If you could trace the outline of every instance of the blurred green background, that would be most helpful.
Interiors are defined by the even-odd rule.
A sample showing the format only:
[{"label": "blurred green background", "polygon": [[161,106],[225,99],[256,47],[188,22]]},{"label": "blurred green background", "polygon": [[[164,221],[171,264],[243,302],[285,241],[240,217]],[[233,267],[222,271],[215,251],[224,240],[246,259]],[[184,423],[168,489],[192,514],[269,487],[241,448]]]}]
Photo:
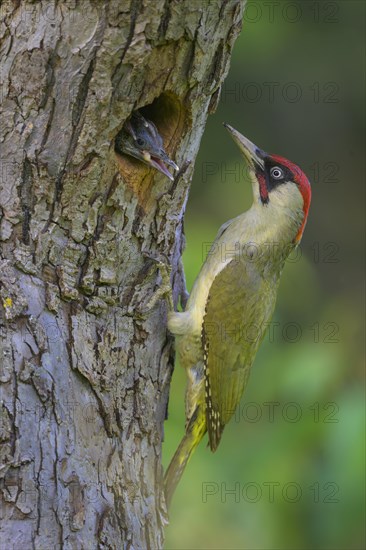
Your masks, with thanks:
[{"label": "blurred green background", "polygon": [[[299,256],[288,263],[283,274],[276,312],[273,338],[266,337],[258,354],[238,414],[225,429],[221,445],[213,455],[202,442],[192,458],[174,497],[165,549],[364,549],[365,428],[363,345],[364,330],[363,307],[364,230],[363,217],[365,175],[364,156],[364,37],[365,3],[361,1],[313,2],[274,2],[249,2],[245,11],[243,29],[235,45],[230,72],[223,86],[219,108],[208,120],[196,165],[185,221],[187,244],[184,261],[189,290],[199,270],[208,242],[212,242],[220,225],[250,207],[251,193],[240,154],[221,124],[226,120],[263,149],[286,157],[299,164],[312,181],[313,193],[312,205]],[[164,464],[168,464],[183,434],[185,374],[178,364],[174,372],[168,421],[165,425]]]}]

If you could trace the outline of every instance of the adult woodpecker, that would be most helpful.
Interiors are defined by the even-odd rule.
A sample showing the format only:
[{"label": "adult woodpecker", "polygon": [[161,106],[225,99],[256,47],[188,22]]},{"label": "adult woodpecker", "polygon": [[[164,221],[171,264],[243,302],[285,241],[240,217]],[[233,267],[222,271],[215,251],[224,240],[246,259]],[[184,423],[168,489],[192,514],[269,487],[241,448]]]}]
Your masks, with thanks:
[{"label": "adult woodpecker", "polygon": [[115,151],[119,154],[126,154],[132,156],[159,171],[173,181],[174,178],[167,168],[166,164],[170,166],[178,172],[179,168],[168,156],[163,145],[163,140],[154,123],[144,118],[142,114],[138,111],[134,111],[118,134],[115,139]]},{"label": "adult woodpecker", "polygon": [[207,431],[211,451],[217,450],[225,426],[231,418],[240,400],[248,379],[251,366],[274,310],[279,280],[286,258],[300,242],[306,222],[311,198],[310,182],[299,167],[283,157],[267,154],[229,125],[224,124],[247,161],[253,190],[253,204],[249,210],[224,224],[220,229],[208,255],[194,284],[184,312],[169,312],[168,317],[168,328],[176,337],[177,350],[181,364],[185,367],[188,377],[186,396],[186,432],[165,474],[166,499],[168,506],[185,467],[193,451]]}]

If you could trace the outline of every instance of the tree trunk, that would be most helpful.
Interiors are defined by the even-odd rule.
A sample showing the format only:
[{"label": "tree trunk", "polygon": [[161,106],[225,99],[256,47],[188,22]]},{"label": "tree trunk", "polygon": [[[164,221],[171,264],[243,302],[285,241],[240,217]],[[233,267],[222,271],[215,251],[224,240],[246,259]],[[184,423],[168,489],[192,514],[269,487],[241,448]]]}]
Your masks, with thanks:
[{"label": "tree trunk", "polygon": [[[162,548],[166,512],[162,486],[161,450],[173,359],[172,340],[166,330],[166,306],[163,300],[151,311],[143,311],[161,279],[156,264],[143,253],[164,257],[171,266],[175,301],[183,285],[178,267],[183,245],[183,217],[193,166],[207,117],[217,105],[221,83],[227,72],[231,49],[241,26],[242,2],[237,0],[188,1],[162,0],[39,2],[10,0],[2,4],[1,43],[2,84],[0,214],[0,340],[2,420],[0,427],[2,545],[6,548],[109,548]],[[142,109],[143,114],[157,125],[169,154],[182,168],[174,182],[127,156],[117,164],[112,141],[134,109]]]}]

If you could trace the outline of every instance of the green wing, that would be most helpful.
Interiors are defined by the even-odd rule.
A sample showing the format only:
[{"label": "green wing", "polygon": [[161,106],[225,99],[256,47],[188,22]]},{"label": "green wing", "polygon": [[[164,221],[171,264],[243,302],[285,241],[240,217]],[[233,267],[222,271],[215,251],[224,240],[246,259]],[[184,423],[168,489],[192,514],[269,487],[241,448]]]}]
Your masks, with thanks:
[{"label": "green wing", "polygon": [[204,352],[205,384],[207,426],[211,451],[216,450],[225,425],[230,419],[239,403],[248,379],[250,368],[260,343],[264,335],[266,323],[270,320],[274,308],[277,285],[275,279],[267,280],[258,274],[258,266],[247,261],[233,259],[215,278],[209,292],[202,330],[202,341]]}]

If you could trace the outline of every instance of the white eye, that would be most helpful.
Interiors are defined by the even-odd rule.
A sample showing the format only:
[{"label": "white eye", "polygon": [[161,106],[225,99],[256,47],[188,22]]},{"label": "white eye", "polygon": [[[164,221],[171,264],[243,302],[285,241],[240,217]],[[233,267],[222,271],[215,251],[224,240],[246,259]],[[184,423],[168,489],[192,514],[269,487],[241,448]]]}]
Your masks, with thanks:
[{"label": "white eye", "polygon": [[272,167],[270,171],[271,176],[275,179],[279,179],[283,178],[283,171],[278,167]]}]

